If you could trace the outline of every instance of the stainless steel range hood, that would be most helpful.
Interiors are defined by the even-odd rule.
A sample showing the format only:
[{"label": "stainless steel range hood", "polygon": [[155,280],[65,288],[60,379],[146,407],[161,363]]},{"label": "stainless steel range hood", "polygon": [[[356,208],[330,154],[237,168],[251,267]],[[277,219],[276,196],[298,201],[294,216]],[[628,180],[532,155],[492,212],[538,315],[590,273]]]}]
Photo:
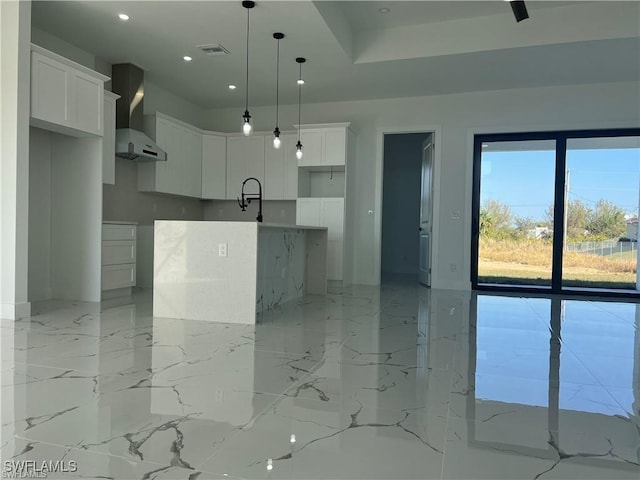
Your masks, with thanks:
[{"label": "stainless steel range hood", "polygon": [[116,104],[116,156],[138,161],[167,161],[166,154],[153,140],[143,133],[142,129],[143,123],[144,73],[140,68],[132,64],[114,64],[112,68],[112,91],[120,96]]}]

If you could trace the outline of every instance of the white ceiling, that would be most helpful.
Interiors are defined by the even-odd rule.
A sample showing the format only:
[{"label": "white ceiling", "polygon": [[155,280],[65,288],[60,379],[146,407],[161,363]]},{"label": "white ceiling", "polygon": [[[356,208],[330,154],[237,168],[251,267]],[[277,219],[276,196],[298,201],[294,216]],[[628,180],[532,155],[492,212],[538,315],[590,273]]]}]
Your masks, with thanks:
[{"label": "white ceiling", "polygon": [[[479,0],[471,1],[459,0],[437,1],[392,1],[334,1],[326,2],[339,6],[350,25],[356,31],[368,29],[389,28],[412,25],[442,22],[469,18],[504,14],[511,11],[510,6],[502,1],[483,1]],[[541,8],[558,7],[573,5],[585,2],[578,2],[547,0],[536,0],[526,2],[527,10],[533,14]],[[379,8],[389,8],[389,13],[380,13]]]},{"label": "white ceiling", "polygon": [[[506,1],[391,2],[259,1],[251,13],[250,64],[250,106],[275,104],[275,42],[271,34],[279,30],[287,36],[281,43],[281,103],[296,103],[297,56],[305,56],[303,97],[306,102],[317,102],[440,94],[524,87],[618,81],[640,81],[640,2],[526,2],[532,18],[517,24]],[[132,62],[145,70],[147,79],[204,108],[243,106],[244,99],[246,11],[239,1],[35,1],[32,8],[33,25],[111,63]],[[230,55],[209,57],[195,49],[196,44],[220,43],[230,50]],[[124,24],[115,17],[124,10],[132,19]],[[181,61],[185,53],[195,59],[188,64]],[[239,85],[234,93],[226,88],[230,82]],[[377,13],[380,6],[392,9],[388,14]]]}]

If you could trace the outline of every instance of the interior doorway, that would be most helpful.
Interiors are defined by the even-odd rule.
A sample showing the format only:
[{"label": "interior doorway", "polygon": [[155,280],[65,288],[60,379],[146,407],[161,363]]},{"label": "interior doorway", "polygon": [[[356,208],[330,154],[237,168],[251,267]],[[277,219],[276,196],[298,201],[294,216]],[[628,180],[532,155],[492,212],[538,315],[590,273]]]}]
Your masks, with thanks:
[{"label": "interior doorway", "polygon": [[[433,132],[418,132],[416,133],[386,133],[383,137],[382,225],[381,272],[383,279],[401,279],[418,282],[421,276],[419,271],[428,272],[422,283],[429,286],[428,274],[431,261],[430,222],[425,226],[423,220],[432,218],[432,193]],[[423,172],[423,163],[425,148],[430,156],[429,172]],[[427,183],[423,193],[423,182],[425,177]],[[427,242],[423,241],[426,234]]]}]

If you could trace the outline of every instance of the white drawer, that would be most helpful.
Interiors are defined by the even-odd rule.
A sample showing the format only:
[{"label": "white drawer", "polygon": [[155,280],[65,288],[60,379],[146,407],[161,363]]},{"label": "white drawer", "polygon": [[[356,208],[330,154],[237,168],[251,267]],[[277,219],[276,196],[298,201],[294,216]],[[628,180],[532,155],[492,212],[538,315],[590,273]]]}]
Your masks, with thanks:
[{"label": "white drawer", "polygon": [[136,240],[136,225],[105,224],[102,224],[102,237],[103,241],[116,240]]},{"label": "white drawer", "polygon": [[126,264],[124,265],[111,265],[102,267],[102,291],[135,286],[136,274],[135,264]]},{"label": "white drawer", "polygon": [[102,265],[111,265],[130,264],[136,262],[136,240],[127,240],[125,241],[102,241]]}]

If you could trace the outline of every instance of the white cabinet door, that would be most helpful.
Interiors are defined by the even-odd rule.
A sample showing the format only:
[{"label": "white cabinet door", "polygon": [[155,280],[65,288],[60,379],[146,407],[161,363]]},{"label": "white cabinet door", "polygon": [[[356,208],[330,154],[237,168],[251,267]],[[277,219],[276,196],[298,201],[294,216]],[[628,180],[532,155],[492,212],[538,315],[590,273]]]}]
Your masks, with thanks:
[{"label": "white cabinet door", "polygon": [[247,147],[246,151],[247,171],[247,177],[254,177],[258,179],[264,187],[265,173],[265,136],[255,135],[254,136],[246,137],[246,143]]},{"label": "white cabinet door", "polygon": [[116,98],[106,95],[104,97],[104,118],[103,155],[103,177],[102,182],[105,184],[115,184],[115,114]]},{"label": "white cabinet door", "polygon": [[245,156],[246,146],[244,137],[229,137],[227,140],[227,157],[226,180],[226,198],[233,200],[240,196],[241,188],[242,183],[246,177],[246,163]]},{"label": "white cabinet door", "polygon": [[337,240],[342,241],[344,229],[344,198],[322,198],[320,201],[320,213],[322,225],[328,227],[328,236],[329,240]]},{"label": "white cabinet door", "polygon": [[284,148],[284,156],[283,181],[284,185],[283,200],[296,200],[298,195],[298,161],[295,155],[295,145],[297,142],[297,136],[294,134],[283,135],[283,142],[281,148]]},{"label": "white cabinet door", "polygon": [[303,128],[300,133],[301,142],[303,146],[303,157],[298,162],[298,166],[314,166],[321,165],[323,156],[322,149],[322,129],[305,129]]},{"label": "white cabinet door", "polygon": [[202,199],[226,199],[226,137],[222,136],[204,134],[203,139],[202,172]]},{"label": "white cabinet door", "polygon": [[322,198],[320,204],[320,211],[322,225],[328,228],[328,237],[327,254],[328,258],[327,273],[327,278],[331,280],[343,280],[343,247],[344,243],[343,239],[344,235],[344,198]]},{"label": "white cabinet door", "polygon": [[327,245],[327,280],[343,280],[343,242],[335,240],[328,240]]},{"label": "white cabinet door", "polygon": [[199,198],[201,197],[202,173],[202,141],[199,133],[187,128],[180,129],[182,151],[181,156],[182,165],[181,168],[181,194],[186,196]]},{"label": "white cabinet door", "polygon": [[31,117],[56,124],[68,126],[72,125],[70,96],[72,92],[73,71],[70,67],[36,52],[32,52],[31,63]]},{"label": "white cabinet door", "polygon": [[261,135],[255,135],[247,137],[227,137],[227,178],[226,199],[235,199],[240,196],[243,181],[250,177],[257,178],[264,187],[265,165],[265,137]]},{"label": "white cabinet door", "polygon": [[265,185],[264,183],[265,200],[297,200],[298,168],[297,159],[295,155],[295,146],[297,142],[297,135],[293,134],[286,134],[281,137],[282,143],[279,149],[274,149],[268,137],[265,141]]},{"label": "white cabinet door", "polygon": [[286,147],[285,142],[282,142],[280,148],[277,149],[273,147],[272,142],[265,142],[265,181],[263,186],[264,200],[282,200],[284,197],[284,175],[285,155]]},{"label": "white cabinet door", "polygon": [[323,226],[321,222],[321,209],[320,207],[321,199],[315,198],[298,198],[296,205],[296,224],[306,226]]},{"label": "white cabinet door", "polygon": [[74,94],[72,97],[72,103],[75,110],[75,122],[77,127],[82,130],[99,136],[103,136],[103,98],[104,82],[96,78],[81,72],[75,72],[75,83]]},{"label": "white cabinet door", "polygon": [[155,191],[165,193],[176,194],[180,194],[180,181],[181,139],[180,131],[178,126],[164,119],[159,118],[157,121],[156,140],[158,144],[167,154],[167,160],[164,162],[155,162],[149,166],[155,169]]},{"label": "white cabinet door", "polygon": [[334,128],[322,128],[322,153],[323,151],[322,165],[334,166],[339,165],[345,165],[346,152],[347,130],[345,127],[338,127]]}]

